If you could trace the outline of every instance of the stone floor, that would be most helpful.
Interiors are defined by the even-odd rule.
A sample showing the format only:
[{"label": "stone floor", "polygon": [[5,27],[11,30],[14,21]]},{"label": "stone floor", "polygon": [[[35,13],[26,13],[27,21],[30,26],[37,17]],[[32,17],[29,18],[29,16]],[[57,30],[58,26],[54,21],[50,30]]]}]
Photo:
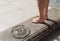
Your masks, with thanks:
[{"label": "stone floor", "polygon": [[[38,8],[37,8],[36,0],[0,0],[0,35],[3,39],[0,39],[0,41],[3,41],[3,39],[5,40],[8,41],[8,40],[6,40],[6,39],[12,39],[12,38],[5,38],[5,37],[9,37],[9,36],[4,36],[4,34],[6,34],[5,31],[8,30],[8,28],[10,28],[26,20],[27,20],[32,17],[37,15],[38,12]],[[49,14],[48,14],[50,19],[57,20],[60,19],[60,10],[57,9],[52,9],[51,12],[49,12]],[[50,11],[51,8],[53,8],[49,6],[49,11]],[[20,41],[19,39],[18,41]],[[7,32],[8,35],[8,32]],[[11,40],[14,41],[14,40]],[[4,33],[2,34],[2,33]],[[10,33],[10,32],[9,33]],[[4,38],[5,38],[5,39]],[[17,41],[17,40],[16,41]]]},{"label": "stone floor", "polygon": [[[36,15],[37,15],[38,11],[37,7],[36,0],[0,0],[0,32],[1,32],[11,27],[24,21]],[[51,9],[51,7],[48,8]]]},{"label": "stone floor", "polygon": [[[13,29],[10,28],[5,30],[1,32],[0,33],[0,40],[3,41],[22,41],[22,39],[16,39],[11,36],[11,30]],[[59,15],[60,11],[60,10],[56,9],[54,9],[54,8],[50,10],[48,16],[49,14],[49,18],[56,21],[60,20],[60,13]],[[32,34],[37,31],[41,28],[42,28],[47,25],[40,24],[31,24],[31,22],[27,22],[29,23],[25,23],[25,25],[28,24],[27,26],[29,26],[30,23],[31,27],[36,27],[35,28],[31,28],[32,32],[30,33]],[[49,25],[50,24],[52,23],[48,21]],[[38,25],[38,29],[36,26]],[[23,22],[23,24],[24,24],[24,23]],[[33,25],[34,26],[32,26],[32,25]]]},{"label": "stone floor", "polygon": [[49,35],[42,40],[40,41],[60,41],[60,28],[59,28],[54,31]]}]

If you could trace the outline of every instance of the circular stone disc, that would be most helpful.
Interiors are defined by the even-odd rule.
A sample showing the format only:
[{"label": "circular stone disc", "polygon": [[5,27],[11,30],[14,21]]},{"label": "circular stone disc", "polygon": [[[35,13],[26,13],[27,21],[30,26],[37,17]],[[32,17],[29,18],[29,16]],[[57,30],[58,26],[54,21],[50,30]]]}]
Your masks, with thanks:
[{"label": "circular stone disc", "polygon": [[19,25],[15,27],[14,26],[11,32],[12,36],[15,38],[20,39],[25,37],[29,35],[30,33],[30,29],[22,25]]}]

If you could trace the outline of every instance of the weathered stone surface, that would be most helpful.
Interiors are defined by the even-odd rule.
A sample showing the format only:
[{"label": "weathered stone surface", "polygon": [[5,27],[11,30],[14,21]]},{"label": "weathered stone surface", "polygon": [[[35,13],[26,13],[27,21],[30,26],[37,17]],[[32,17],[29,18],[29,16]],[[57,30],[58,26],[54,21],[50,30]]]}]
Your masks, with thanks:
[{"label": "weathered stone surface", "polygon": [[[31,19],[28,19],[30,20],[24,21],[24,22],[19,24],[19,25],[23,25],[22,24],[29,28],[30,28],[31,32],[30,31],[30,35],[38,31],[39,29],[40,31],[40,32],[49,27],[45,26],[47,25],[41,24],[35,24],[31,22]],[[24,39],[16,39],[12,37],[11,32],[12,28],[10,28],[6,30],[5,31],[0,33],[0,39],[3,41],[22,41]],[[59,13],[60,11],[55,9],[51,9],[53,10],[49,11],[49,18],[55,21],[59,21],[60,19]],[[52,24],[52,22],[50,21],[45,21],[49,24]]]}]

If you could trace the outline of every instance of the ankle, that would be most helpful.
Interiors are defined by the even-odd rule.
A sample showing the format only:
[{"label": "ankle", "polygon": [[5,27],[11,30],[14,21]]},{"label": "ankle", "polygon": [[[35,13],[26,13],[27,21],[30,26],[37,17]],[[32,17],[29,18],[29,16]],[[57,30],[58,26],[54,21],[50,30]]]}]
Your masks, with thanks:
[{"label": "ankle", "polygon": [[44,20],[48,19],[48,17],[45,17]]}]

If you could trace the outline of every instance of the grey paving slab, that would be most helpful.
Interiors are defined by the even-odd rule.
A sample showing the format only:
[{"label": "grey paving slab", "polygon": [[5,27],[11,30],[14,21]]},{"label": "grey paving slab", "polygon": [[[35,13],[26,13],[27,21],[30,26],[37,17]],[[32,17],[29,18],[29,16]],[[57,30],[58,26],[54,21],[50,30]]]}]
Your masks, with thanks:
[{"label": "grey paving slab", "polygon": [[[11,26],[13,26],[19,23],[24,21],[34,16],[38,13],[37,4],[36,4],[36,0],[0,0],[0,41],[20,41],[21,39],[16,39],[11,36],[11,29],[13,28]],[[56,10],[52,10],[52,12],[50,12],[48,15],[49,15],[49,17],[50,19],[57,20],[60,18],[60,14],[59,13],[60,13],[60,10],[58,10],[56,9]],[[32,28],[31,28],[31,34],[37,31],[37,30],[39,30],[39,27],[41,29],[42,27],[45,27],[46,25],[43,26],[43,24],[37,24],[37,25],[36,24],[31,24],[31,22],[26,23],[28,24],[28,26],[31,26]],[[48,21],[49,24],[51,24],[51,22]],[[26,24],[23,23],[24,25]],[[38,26],[38,28],[36,26]],[[23,4],[21,5],[21,4]],[[54,12],[54,13],[53,12]],[[53,14],[52,13],[53,13]],[[58,18],[58,19],[57,19]],[[33,26],[32,26],[33,25]],[[30,28],[30,27],[29,27]],[[35,27],[35,28],[34,28]]]},{"label": "grey paving slab", "polygon": [[[47,28],[47,26],[43,24],[36,24],[32,23],[32,19],[28,19],[30,20],[25,21],[20,24],[17,25],[21,25],[22,24],[31,29],[31,31],[30,35],[38,31],[38,30],[42,31]],[[3,41],[22,41],[24,39],[16,39],[12,37],[11,32],[11,31],[13,27],[10,28],[2,32],[0,32],[0,40]],[[55,21],[59,21],[60,19],[60,15],[59,17],[60,13],[59,15],[60,11],[60,10],[55,9],[51,9],[53,10],[50,10],[48,16],[49,14],[49,18]],[[47,22],[47,23],[52,24],[52,22],[48,21]],[[27,36],[26,38],[28,38]],[[42,28],[43,28],[43,29],[42,30]]]},{"label": "grey paving slab", "polygon": [[[47,28],[47,26],[43,24],[36,24],[32,23],[31,19],[30,19],[18,25],[26,25],[24,26],[28,28],[32,31],[30,31],[30,35],[34,33],[39,30],[40,30],[40,32]],[[13,28],[10,28],[5,31],[0,33],[1,37],[0,38],[2,41],[21,41],[25,38],[21,39],[15,39],[14,36],[13,38],[11,33],[12,29]],[[28,38],[28,37],[29,36],[25,37]]]},{"label": "grey paving slab", "polygon": [[60,27],[54,31],[48,35],[48,36],[41,40],[42,41],[60,41]]},{"label": "grey paving slab", "polygon": [[[37,3],[36,2],[38,1],[34,0],[0,0],[0,32],[1,32],[9,28],[22,22],[34,16],[38,13]],[[50,8],[49,9],[50,11]]]}]

